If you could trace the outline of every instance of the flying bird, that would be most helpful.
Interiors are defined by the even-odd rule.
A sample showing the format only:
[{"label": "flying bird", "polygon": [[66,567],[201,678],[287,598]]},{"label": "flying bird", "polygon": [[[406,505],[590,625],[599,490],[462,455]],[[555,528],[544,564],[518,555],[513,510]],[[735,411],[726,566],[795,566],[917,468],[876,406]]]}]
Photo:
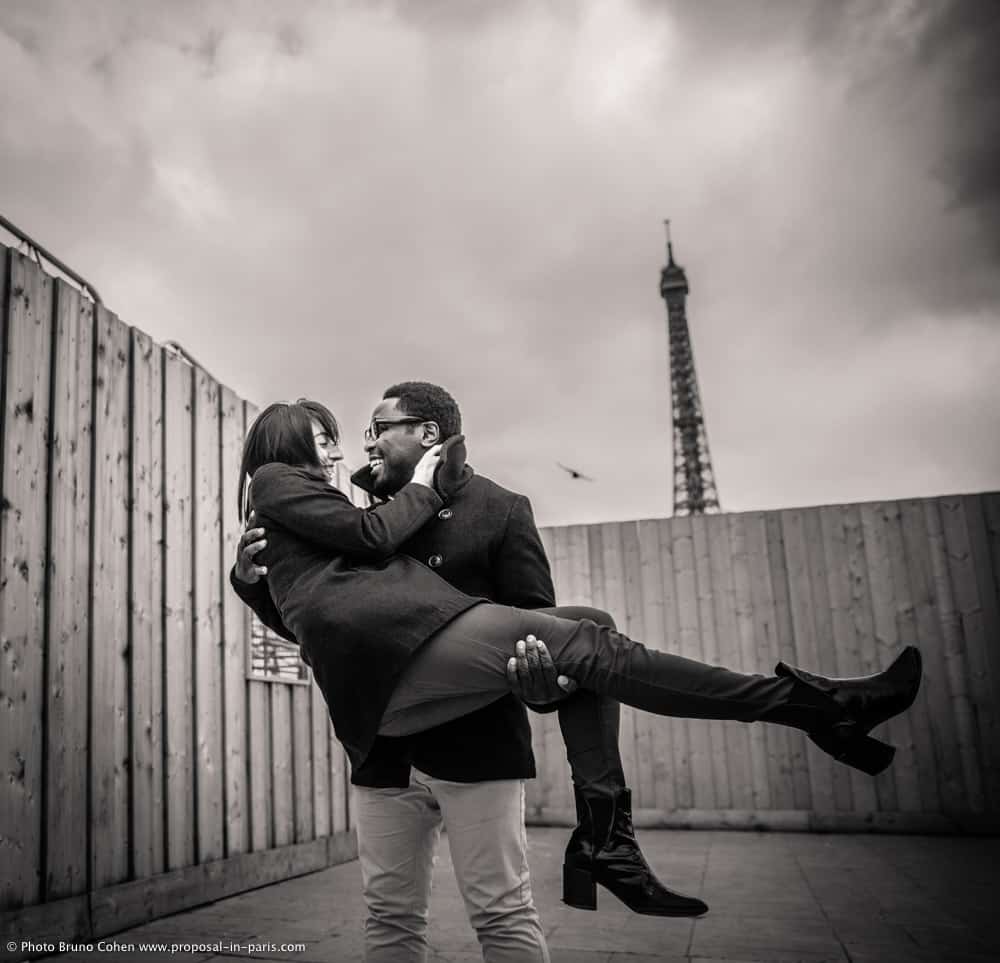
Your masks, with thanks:
[{"label": "flying bird", "polygon": [[580,479],[588,481],[594,481],[594,479],[573,468],[569,467],[557,462],[557,466],[570,474],[571,478],[576,479]]}]

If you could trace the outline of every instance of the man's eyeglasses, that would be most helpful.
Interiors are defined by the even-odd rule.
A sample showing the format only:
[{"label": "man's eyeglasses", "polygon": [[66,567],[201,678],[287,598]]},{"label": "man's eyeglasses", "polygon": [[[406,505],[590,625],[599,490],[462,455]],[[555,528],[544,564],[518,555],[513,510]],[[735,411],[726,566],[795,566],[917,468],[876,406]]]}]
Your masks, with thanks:
[{"label": "man's eyeglasses", "polygon": [[372,421],[364,433],[364,438],[366,442],[370,442],[376,439],[385,431],[393,426],[405,424],[414,424],[423,423],[426,419],[414,417],[407,417],[393,420],[377,419]]}]

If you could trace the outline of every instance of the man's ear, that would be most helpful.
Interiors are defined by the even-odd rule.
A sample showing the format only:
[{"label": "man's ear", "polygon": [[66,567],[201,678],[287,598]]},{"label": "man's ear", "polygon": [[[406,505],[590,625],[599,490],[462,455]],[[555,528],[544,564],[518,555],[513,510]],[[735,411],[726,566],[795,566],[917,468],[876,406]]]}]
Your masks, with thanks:
[{"label": "man's ear", "polygon": [[439,425],[435,422],[425,422],[422,426],[422,431],[421,444],[425,447],[430,447],[441,442],[441,431]]}]

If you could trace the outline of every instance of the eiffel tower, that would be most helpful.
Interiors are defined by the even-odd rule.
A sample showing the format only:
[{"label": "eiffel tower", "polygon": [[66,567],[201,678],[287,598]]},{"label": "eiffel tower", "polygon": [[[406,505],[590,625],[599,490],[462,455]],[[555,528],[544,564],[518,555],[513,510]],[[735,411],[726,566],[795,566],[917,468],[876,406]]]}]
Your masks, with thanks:
[{"label": "eiffel tower", "polygon": [[686,312],[686,297],[690,291],[685,272],[674,260],[669,223],[665,221],[667,236],[667,265],[661,270],[660,293],[666,303],[669,343],[673,432],[673,512],[675,516],[717,513],[721,510],[713,472],[696,375]]}]

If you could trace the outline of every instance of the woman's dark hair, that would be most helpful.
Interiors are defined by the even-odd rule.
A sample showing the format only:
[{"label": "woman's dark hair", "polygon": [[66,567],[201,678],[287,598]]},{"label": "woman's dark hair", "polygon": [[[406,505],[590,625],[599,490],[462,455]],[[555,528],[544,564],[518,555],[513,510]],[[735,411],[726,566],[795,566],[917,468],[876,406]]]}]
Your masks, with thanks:
[{"label": "woman's dark hair", "polygon": [[253,475],[261,466],[274,462],[311,468],[322,473],[322,467],[315,446],[312,425],[313,417],[328,431],[337,425],[331,414],[323,408],[331,424],[327,424],[315,414],[314,407],[323,407],[309,401],[308,406],[301,401],[295,404],[281,403],[271,404],[261,412],[248,431],[244,444],[242,462],[239,476],[238,507],[240,522],[245,521],[247,490]]},{"label": "woman's dark hair", "polygon": [[304,398],[299,398],[295,403],[305,409],[311,418],[319,424],[334,444],[340,444],[340,432],[339,425],[331,411],[321,403]]},{"label": "woman's dark hair", "polygon": [[442,441],[463,431],[459,406],[449,392],[440,386],[425,382],[410,381],[396,384],[387,388],[383,395],[383,399],[398,398],[398,409],[408,415],[438,423]]}]

